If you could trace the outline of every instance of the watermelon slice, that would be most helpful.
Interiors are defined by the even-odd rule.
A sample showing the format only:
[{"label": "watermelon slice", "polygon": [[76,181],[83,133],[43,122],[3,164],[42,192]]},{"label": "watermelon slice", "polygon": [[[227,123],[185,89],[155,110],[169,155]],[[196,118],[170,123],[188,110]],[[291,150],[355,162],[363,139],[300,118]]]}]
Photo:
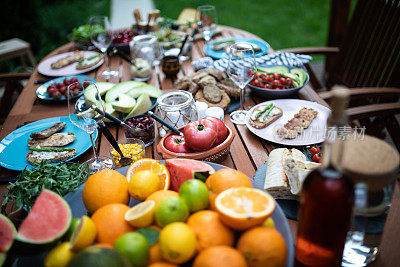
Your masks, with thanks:
[{"label": "watermelon slice", "polygon": [[1,214],[0,215],[0,253],[3,253],[8,251],[12,244],[16,235],[16,230],[14,224],[5,216]]},{"label": "watermelon slice", "polygon": [[16,246],[18,250],[28,254],[31,252],[35,253],[52,247],[65,233],[69,228],[71,221],[72,213],[71,215],[71,210],[67,202],[59,195],[49,190],[43,189],[42,191],[36,200],[31,210],[26,218],[20,226],[17,233],[15,246]]},{"label": "watermelon slice", "polygon": [[205,182],[209,175],[213,174],[215,171],[210,165],[204,162],[199,161],[190,159],[167,159],[165,165],[170,173],[171,189],[175,191],[179,191],[181,185],[187,180],[196,178]]}]

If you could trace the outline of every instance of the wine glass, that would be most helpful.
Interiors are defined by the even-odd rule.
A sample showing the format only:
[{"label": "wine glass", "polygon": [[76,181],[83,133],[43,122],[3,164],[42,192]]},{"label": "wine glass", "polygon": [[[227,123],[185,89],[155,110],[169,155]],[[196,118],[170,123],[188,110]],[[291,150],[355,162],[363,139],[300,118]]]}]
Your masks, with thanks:
[{"label": "wine glass", "polygon": [[245,87],[253,78],[255,74],[254,70],[256,66],[255,55],[253,47],[250,43],[244,42],[239,42],[230,46],[229,51],[229,59],[227,69],[227,73],[230,78],[240,89],[240,109],[231,113],[230,116],[231,121],[236,124],[244,124],[247,122],[245,120],[247,112],[244,108]]},{"label": "wine glass", "polygon": [[205,5],[197,7],[196,18],[198,23],[199,29],[202,34],[205,40],[207,44],[210,39],[211,39],[216,29],[217,21],[217,14],[216,9],[214,6],[210,5]]},{"label": "wine glass", "polygon": [[100,74],[100,78],[105,79],[109,79],[113,77],[118,77],[120,72],[109,69],[107,50],[111,43],[113,38],[113,35],[108,17],[104,16],[95,16],[90,19],[89,25],[90,23],[90,38],[92,42],[104,55],[105,59],[106,69]]},{"label": "wine glass", "polygon": [[[95,84],[89,81],[84,82],[89,84],[86,88],[87,99],[89,99],[85,105],[79,105],[79,110],[77,110],[76,102],[78,98],[75,96],[79,92],[78,89],[84,86],[81,83],[77,82],[70,84],[67,89],[67,94],[69,118],[72,123],[89,134],[94,154],[94,157],[86,162],[89,166],[89,169],[91,174],[103,169],[109,169],[113,167],[112,159],[105,157],[97,157],[96,152],[95,144],[93,138],[93,134],[96,130],[98,126],[98,123],[102,123],[104,116],[98,113],[93,109],[96,107],[104,114],[104,107],[98,90]],[[93,101],[89,105],[87,104],[89,101]]]}]

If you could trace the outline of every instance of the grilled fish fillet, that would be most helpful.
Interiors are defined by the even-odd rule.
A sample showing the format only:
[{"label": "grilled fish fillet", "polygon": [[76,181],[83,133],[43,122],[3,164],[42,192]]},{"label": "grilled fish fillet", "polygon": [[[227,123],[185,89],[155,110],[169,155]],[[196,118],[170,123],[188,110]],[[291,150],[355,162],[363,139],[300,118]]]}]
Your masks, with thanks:
[{"label": "grilled fish fillet", "polygon": [[47,138],[43,139],[29,139],[28,142],[28,146],[31,147],[38,147],[36,146],[45,147],[60,147],[65,146],[73,142],[76,138],[76,136],[72,133],[68,132],[66,133],[56,133]]},{"label": "grilled fish fillet", "polygon": [[77,51],[65,57],[61,58],[55,62],[51,64],[51,68],[54,69],[59,69],[67,66],[73,63],[81,60],[84,59],[84,53],[81,51]]},{"label": "grilled fish fillet", "polygon": [[76,149],[70,151],[54,152],[46,152],[30,151],[27,155],[27,159],[32,165],[36,165],[40,163],[45,160],[52,163],[57,162],[68,160],[76,155]]},{"label": "grilled fish fillet", "polygon": [[301,134],[303,130],[308,128],[314,118],[317,116],[318,112],[312,109],[306,108],[302,108],[299,112],[295,114],[293,118],[287,122],[284,126],[277,129],[277,133],[279,137],[287,139],[293,139],[297,137],[297,135]]},{"label": "grilled fish fillet", "polygon": [[49,137],[55,133],[56,133],[62,130],[66,125],[66,123],[64,122],[59,122],[61,123],[57,123],[52,126],[48,128],[38,132],[32,133],[30,135],[31,138],[39,139],[43,139]]}]

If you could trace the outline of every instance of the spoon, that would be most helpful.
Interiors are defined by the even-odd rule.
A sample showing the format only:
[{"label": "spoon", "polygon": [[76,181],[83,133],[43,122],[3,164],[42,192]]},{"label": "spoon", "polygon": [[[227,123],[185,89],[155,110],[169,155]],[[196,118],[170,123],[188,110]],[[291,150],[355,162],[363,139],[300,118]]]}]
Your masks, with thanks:
[{"label": "spoon", "polygon": [[105,122],[101,122],[98,124],[101,131],[112,146],[119,154],[121,158],[120,157],[119,164],[122,166],[130,165],[133,161],[131,158],[127,157],[124,156],[117,142],[114,137],[111,133],[107,127],[104,123]]}]

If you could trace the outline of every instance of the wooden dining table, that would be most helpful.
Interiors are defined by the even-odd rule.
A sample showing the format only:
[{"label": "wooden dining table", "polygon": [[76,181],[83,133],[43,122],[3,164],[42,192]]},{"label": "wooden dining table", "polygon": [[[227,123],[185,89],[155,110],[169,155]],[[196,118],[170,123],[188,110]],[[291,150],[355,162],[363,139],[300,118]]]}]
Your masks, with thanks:
[{"label": "wooden dining table", "polygon": [[[0,140],[20,126],[39,120],[52,117],[68,116],[68,110],[66,102],[58,103],[42,101],[36,97],[36,90],[40,85],[33,84],[35,80],[49,78],[40,74],[36,68],[22,91],[0,130]],[[225,122],[236,134],[231,146],[229,155],[221,164],[241,171],[251,178],[255,175],[256,170],[268,160],[268,156],[271,150],[283,146],[262,139],[251,133],[245,125],[237,125],[230,122],[228,114],[225,114]],[[400,266],[400,254],[397,250],[400,246],[400,229],[399,225],[400,219],[400,183],[396,182],[391,208],[388,217],[377,259],[370,266]],[[110,69],[120,70],[120,76],[106,80],[100,79],[99,74],[106,68],[105,64],[86,74],[97,79],[97,81],[106,81],[114,83],[131,80],[130,64],[117,56],[112,56],[109,62]],[[174,89],[174,80],[195,71],[189,60],[182,63],[181,69],[176,78],[167,78],[160,69],[158,76],[155,71],[148,83],[157,86],[164,92]],[[307,84],[293,97],[295,98],[313,101],[325,106],[330,106]],[[261,40],[261,38],[245,31],[226,26],[219,26],[222,37],[246,37]],[[196,60],[205,56],[203,49],[205,41],[201,39],[194,42],[192,48],[191,60]],[[100,134],[97,141],[98,155],[109,156],[110,143]],[[155,143],[145,149],[145,157],[157,159],[162,159],[161,155],[155,150],[160,137],[156,135]],[[245,109],[267,100],[250,94],[248,89],[245,100]],[[61,53],[77,50],[73,43],[68,43],[48,54],[45,59]],[[110,125],[110,130],[116,139],[124,138],[124,128]],[[18,172],[9,170],[1,167],[0,172],[0,182],[3,177],[17,176]],[[81,163],[92,157],[92,150],[89,150],[74,160]],[[295,240],[297,227],[297,221],[288,219]],[[0,196],[6,189],[7,185],[3,183],[0,187]],[[274,53],[271,48],[268,53]]]}]

